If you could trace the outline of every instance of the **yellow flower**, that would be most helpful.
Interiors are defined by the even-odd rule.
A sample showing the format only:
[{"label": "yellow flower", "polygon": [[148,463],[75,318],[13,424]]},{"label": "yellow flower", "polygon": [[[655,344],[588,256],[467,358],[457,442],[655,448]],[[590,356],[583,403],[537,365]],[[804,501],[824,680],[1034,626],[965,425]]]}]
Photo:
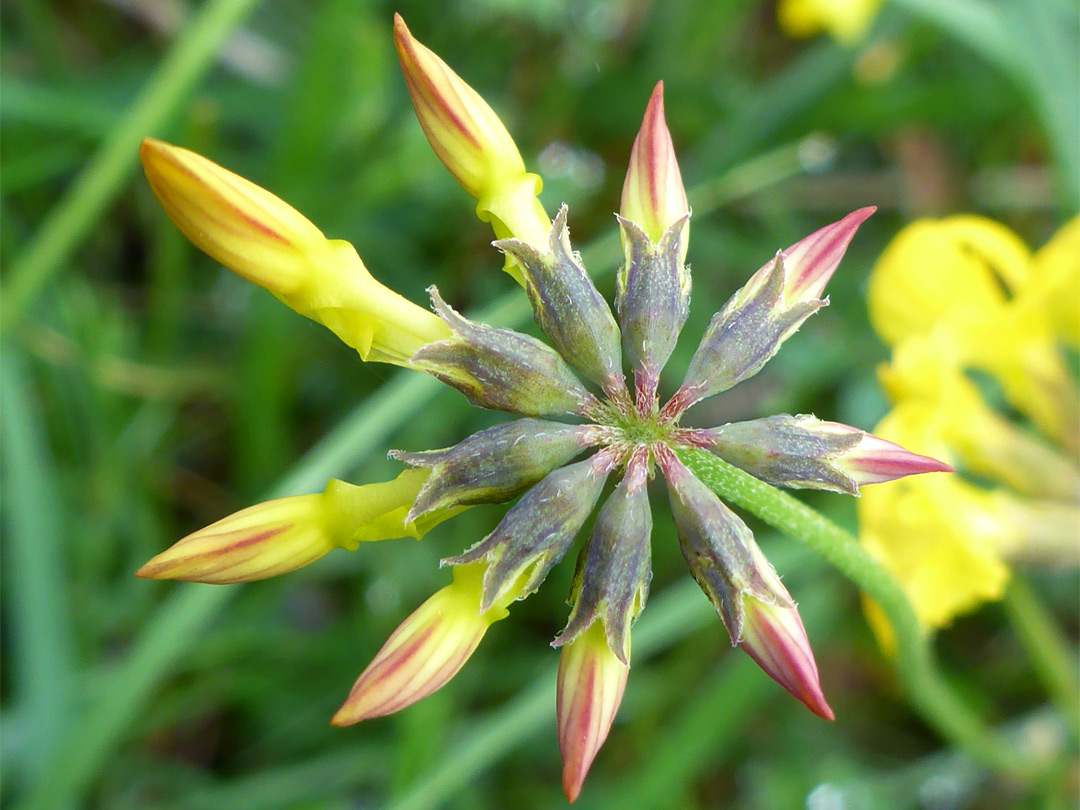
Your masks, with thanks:
[{"label": "yellow flower", "polygon": [[843,44],[854,44],[862,38],[879,11],[883,0],[780,0],[777,7],[777,18],[780,28],[789,36],[799,38],[810,37],[826,31]]},{"label": "yellow flower", "polygon": [[[1073,341],[1080,276],[1080,219],[1071,221],[1035,256],[1013,232],[998,223],[972,215],[914,222],[898,234],[873,268],[868,292],[870,319],[879,335],[893,347],[891,360],[878,371],[882,384],[896,406],[873,432],[910,449],[946,460],[973,479],[952,476],[928,482],[917,476],[870,489],[859,502],[861,540],[903,583],[920,619],[931,629],[947,625],[954,616],[1001,596],[1009,575],[1008,562],[1019,559],[1075,566],[1080,551],[1076,533],[1080,524],[1080,468],[1077,457],[1077,389],[1057,344]],[[1037,432],[1010,420],[987,401],[971,372],[980,372],[998,384],[1007,402],[1035,425]],[[889,644],[889,632],[882,614],[871,606],[867,612],[884,643]]]}]

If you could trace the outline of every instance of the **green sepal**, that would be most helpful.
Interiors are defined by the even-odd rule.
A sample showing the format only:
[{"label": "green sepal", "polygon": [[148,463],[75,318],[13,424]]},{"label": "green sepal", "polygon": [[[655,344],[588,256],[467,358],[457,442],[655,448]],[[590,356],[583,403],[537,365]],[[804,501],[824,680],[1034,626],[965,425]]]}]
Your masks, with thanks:
[{"label": "green sepal", "polygon": [[445,565],[457,565],[485,560],[489,563],[485,573],[481,609],[485,610],[513,589],[519,600],[535,591],[551,569],[565,554],[596,503],[608,474],[608,468],[594,464],[595,457],[555,470],[526,492],[507,513],[492,533],[460,555],[441,561]]},{"label": "green sepal", "polygon": [[463,317],[442,300],[435,286],[428,289],[436,312],[453,331],[452,338],[425,345],[411,358],[410,365],[426,372],[463,393],[473,405],[529,416],[581,415],[594,406],[596,399],[582,384],[559,354],[541,341],[510,329],[493,327],[471,321]]},{"label": "green sepal", "polygon": [[596,427],[589,425],[571,425],[530,418],[525,418],[498,425],[472,435],[450,448],[421,452],[391,451],[391,457],[417,467],[428,467],[431,472],[407,516],[410,522],[432,511],[462,505],[505,502],[541,479],[552,470],[569,462],[595,441]]},{"label": "green sepal", "polygon": [[549,237],[549,250],[544,254],[522,241],[511,239],[495,241],[495,246],[518,261],[523,270],[526,288],[536,320],[555,348],[572,367],[606,390],[623,387],[623,379],[619,328],[606,301],[596,288],[570,244],[567,225],[567,209],[564,205],[555,219]]}]

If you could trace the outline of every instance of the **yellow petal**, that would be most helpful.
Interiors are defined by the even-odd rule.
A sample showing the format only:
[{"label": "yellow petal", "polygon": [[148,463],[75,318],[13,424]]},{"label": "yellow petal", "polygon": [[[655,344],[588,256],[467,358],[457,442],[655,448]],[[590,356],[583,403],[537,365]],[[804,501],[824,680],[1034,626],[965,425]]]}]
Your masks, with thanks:
[{"label": "yellow petal", "polygon": [[193,152],[151,139],[145,139],[140,152],[148,181],[169,217],[194,244],[238,274],[263,287],[298,312],[330,328],[346,343],[357,350],[363,359],[404,365],[421,346],[449,337],[449,330],[436,315],[396,294],[372,277],[350,243],[326,239],[315,226],[276,196]]},{"label": "yellow petal", "polygon": [[949,232],[951,238],[965,250],[977,256],[1004,285],[1011,295],[1016,295],[1030,281],[1032,269],[1032,255],[1026,244],[1009,228],[988,218],[971,215],[958,215],[943,219],[941,223]]},{"label": "yellow petal", "polygon": [[[1022,531],[1011,519],[993,493],[980,490],[955,476],[915,476],[867,488],[858,504],[861,543],[898,578],[922,623],[931,628],[946,626],[956,615],[971,610],[985,601],[1001,598],[1009,573],[1000,553],[1022,541]],[[947,448],[937,431],[939,423],[932,411],[906,402],[887,416],[873,432],[924,454],[942,457]]]},{"label": "yellow petal", "polygon": [[1053,324],[1056,336],[1075,349],[1080,349],[1080,280],[1080,215],[1061,228],[1047,244],[1036,253],[1034,260],[1033,298],[1031,305],[1045,314]]},{"label": "yellow petal", "polygon": [[974,246],[963,237],[976,230],[968,220],[958,228],[951,227],[947,221],[919,220],[904,228],[886,248],[871,272],[868,291],[869,315],[874,328],[887,343],[894,344],[910,335],[925,334],[943,315],[960,307],[979,309],[998,306],[1006,300],[1001,285],[986,258],[974,251]]}]

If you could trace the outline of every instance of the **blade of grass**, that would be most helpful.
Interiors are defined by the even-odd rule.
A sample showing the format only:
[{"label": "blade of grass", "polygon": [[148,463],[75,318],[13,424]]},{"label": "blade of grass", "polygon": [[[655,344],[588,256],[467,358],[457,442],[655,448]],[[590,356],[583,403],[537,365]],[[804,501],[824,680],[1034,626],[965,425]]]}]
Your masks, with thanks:
[{"label": "blade of grass", "polygon": [[367,743],[346,746],[318,758],[286,767],[256,773],[224,784],[193,791],[174,806],[177,810],[220,810],[224,808],[243,808],[247,810],[270,810],[274,808],[294,807],[321,797],[337,796],[367,780],[375,781],[385,778],[388,757],[386,748]]},{"label": "blade of grass", "polygon": [[[143,703],[151,699],[154,689],[188,647],[198,639],[208,624],[239,590],[227,587],[187,585],[174,588],[123,658],[111,667],[111,675],[102,679],[106,690],[95,696],[62,743],[49,770],[49,778],[39,781],[22,806],[26,810],[50,810],[68,805],[87,791],[100,767],[133,724]],[[269,497],[318,489],[329,479],[360,463],[385,444],[390,434],[404,421],[422,409],[439,386],[434,381],[418,375],[400,375],[353,412],[344,423],[307,454],[303,460],[270,491]],[[335,443],[347,437],[349,445]]]},{"label": "blade of grass", "polygon": [[1076,651],[1066,638],[1029,583],[1014,572],[1002,602],[1002,606],[1038,677],[1061,713],[1065,726],[1075,743],[1080,735],[1076,720],[1080,717],[1080,682]]},{"label": "blade of grass", "polygon": [[3,503],[6,532],[4,550],[8,630],[12,637],[12,687],[25,739],[23,771],[30,778],[43,776],[64,730],[71,711],[75,664],[73,636],[65,589],[64,563],[65,526],[55,467],[40,418],[44,408],[33,396],[34,391],[21,356],[7,345],[0,368],[0,417],[2,421]]},{"label": "blade of grass", "polygon": [[172,46],[147,84],[111,130],[91,160],[58,203],[54,206],[27,245],[10,265],[4,298],[0,306],[0,328],[7,331],[15,325],[47,282],[64,264],[79,243],[108,208],[109,204],[135,166],[138,144],[142,137],[159,132],[214,62],[219,48],[242,18],[251,11],[258,0],[209,0]]}]

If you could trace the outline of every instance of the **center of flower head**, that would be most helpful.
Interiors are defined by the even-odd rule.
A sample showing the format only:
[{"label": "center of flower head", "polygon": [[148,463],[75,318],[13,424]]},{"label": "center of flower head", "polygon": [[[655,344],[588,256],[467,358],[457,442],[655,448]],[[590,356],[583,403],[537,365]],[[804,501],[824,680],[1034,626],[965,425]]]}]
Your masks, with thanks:
[{"label": "center of flower head", "polygon": [[654,444],[672,441],[678,429],[676,420],[654,408],[635,408],[621,407],[609,400],[603,403],[597,411],[595,422],[605,428],[605,443],[614,446],[623,446],[629,449],[641,445],[648,447]]}]

